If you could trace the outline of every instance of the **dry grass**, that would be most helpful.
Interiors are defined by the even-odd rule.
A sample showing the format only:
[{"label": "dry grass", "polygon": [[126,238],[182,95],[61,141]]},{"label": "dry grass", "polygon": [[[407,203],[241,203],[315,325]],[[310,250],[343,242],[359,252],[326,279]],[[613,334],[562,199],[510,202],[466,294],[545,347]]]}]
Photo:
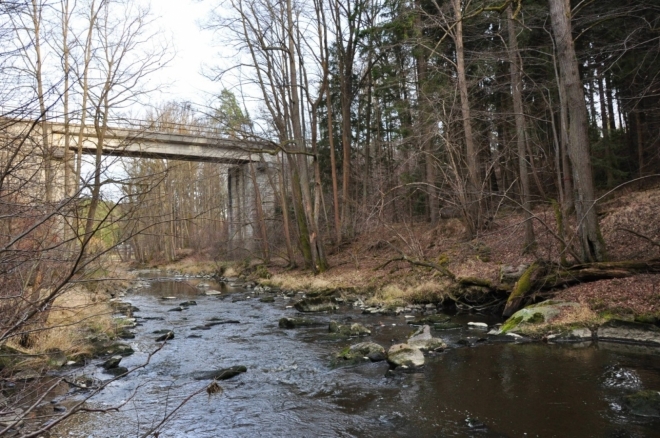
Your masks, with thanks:
[{"label": "dry grass", "polygon": [[424,282],[407,286],[399,284],[391,284],[377,290],[366,302],[371,305],[377,305],[382,304],[389,307],[396,306],[403,306],[409,303],[423,303],[442,302],[447,296],[448,283],[441,281],[424,281]]},{"label": "dry grass", "polygon": [[112,317],[113,312],[105,294],[90,292],[82,287],[76,287],[68,290],[56,299],[43,326],[38,328],[30,337],[31,342],[28,348],[22,348],[17,344],[17,340],[12,340],[8,344],[13,347],[32,357],[21,365],[28,367],[41,367],[48,361],[48,353],[55,351],[61,351],[70,359],[91,354],[91,348],[88,338],[90,334],[104,333],[112,337],[122,325],[122,321]]},{"label": "dry grass", "polygon": [[[196,257],[186,257],[179,261],[166,265],[167,269],[171,269],[183,274],[196,275],[201,275],[212,274],[218,272],[220,265],[216,262],[212,260],[203,260]],[[225,271],[225,276],[233,276],[226,273]]]},{"label": "dry grass", "polygon": [[287,273],[273,275],[270,279],[261,281],[262,284],[276,287],[284,289],[295,290],[320,291],[331,289],[341,288],[342,286],[341,282],[336,279],[328,279],[321,276],[313,277],[296,273],[287,274]]},{"label": "dry grass", "polygon": [[573,308],[566,308],[558,317],[550,323],[555,326],[563,326],[567,327],[576,326],[592,326],[597,325],[603,322],[603,318],[588,306],[583,305]]}]

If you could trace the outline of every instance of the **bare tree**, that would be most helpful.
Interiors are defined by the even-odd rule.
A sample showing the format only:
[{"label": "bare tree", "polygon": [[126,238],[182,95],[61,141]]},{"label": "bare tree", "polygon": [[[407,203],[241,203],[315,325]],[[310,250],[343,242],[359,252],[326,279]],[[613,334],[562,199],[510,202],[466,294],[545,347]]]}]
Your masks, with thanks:
[{"label": "bare tree", "polygon": [[595,207],[595,195],[589,149],[588,120],[583,88],[578,69],[578,64],[572,34],[570,3],[566,0],[549,0],[550,14],[554,36],[557,47],[557,55],[560,68],[560,86],[566,99],[569,139],[568,151],[570,156],[576,193],[575,201],[575,208],[578,220],[578,231],[583,262],[600,261],[605,258],[605,246],[601,235]]}]

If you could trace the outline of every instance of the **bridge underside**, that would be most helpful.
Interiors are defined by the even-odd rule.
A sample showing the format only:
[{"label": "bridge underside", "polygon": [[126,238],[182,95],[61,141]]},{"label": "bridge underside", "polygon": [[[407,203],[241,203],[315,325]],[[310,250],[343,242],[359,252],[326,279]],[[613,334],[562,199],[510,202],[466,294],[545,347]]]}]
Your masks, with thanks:
[{"label": "bridge underside", "polygon": [[[229,165],[227,180],[228,249],[238,256],[251,253],[257,249],[261,238],[259,224],[259,211],[264,215],[264,220],[270,221],[275,211],[275,202],[276,198],[269,180],[269,174],[274,168],[275,156],[268,153],[269,149],[262,143],[202,136],[198,134],[185,134],[146,132],[137,130],[112,128],[108,130],[104,138],[103,155],[139,158],[162,159],[216,163]],[[63,125],[51,124],[50,143],[55,147],[56,155],[62,157],[65,145],[65,131]],[[83,136],[82,151],[86,154],[96,154],[98,140],[94,128],[86,128]],[[78,151],[78,137],[79,127],[72,127],[69,136],[69,150]],[[262,206],[257,206],[258,200]]]}]

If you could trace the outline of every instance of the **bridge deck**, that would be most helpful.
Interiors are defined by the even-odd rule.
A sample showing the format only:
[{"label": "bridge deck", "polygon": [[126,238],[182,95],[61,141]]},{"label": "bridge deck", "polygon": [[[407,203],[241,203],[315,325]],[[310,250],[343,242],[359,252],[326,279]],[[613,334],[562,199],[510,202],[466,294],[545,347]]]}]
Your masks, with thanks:
[{"label": "bridge deck", "polygon": [[[273,161],[272,148],[267,143],[222,137],[221,134],[209,129],[190,127],[190,132],[161,132],[144,128],[109,127],[104,138],[103,154],[115,156],[209,162],[232,164],[242,164],[253,161]],[[58,122],[48,122],[47,127],[50,144],[56,149],[55,156],[62,156],[65,143],[65,124]],[[86,126],[83,132],[82,153],[91,154],[96,153],[98,139],[94,126]],[[40,129],[41,125],[29,120],[13,120],[9,129],[16,134],[34,129]],[[69,124],[69,148],[74,151],[78,149],[79,125]]]}]

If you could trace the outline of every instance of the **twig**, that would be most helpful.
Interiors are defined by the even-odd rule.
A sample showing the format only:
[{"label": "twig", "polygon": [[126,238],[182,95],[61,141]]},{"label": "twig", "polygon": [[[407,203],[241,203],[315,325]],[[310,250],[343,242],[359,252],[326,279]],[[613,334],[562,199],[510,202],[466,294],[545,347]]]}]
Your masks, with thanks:
[{"label": "twig", "polygon": [[624,228],[618,228],[615,230],[618,230],[630,233],[647,241],[653,245],[659,247],[660,247],[660,242],[658,242],[642,234],[636,232],[632,230]]},{"label": "twig", "polygon": [[399,261],[405,261],[413,265],[427,267],[434,269],[453,280],[456,280],[456,276],[450,271],[446,268],[438,264],[422,260],[413,259],[407,256],[407,255],[390,243],[386,241],[382,241],[395,250],[400,254],[400,257],[390,259],[385,263],[374,270],[378,270],[382,269],[392,262]]}]

